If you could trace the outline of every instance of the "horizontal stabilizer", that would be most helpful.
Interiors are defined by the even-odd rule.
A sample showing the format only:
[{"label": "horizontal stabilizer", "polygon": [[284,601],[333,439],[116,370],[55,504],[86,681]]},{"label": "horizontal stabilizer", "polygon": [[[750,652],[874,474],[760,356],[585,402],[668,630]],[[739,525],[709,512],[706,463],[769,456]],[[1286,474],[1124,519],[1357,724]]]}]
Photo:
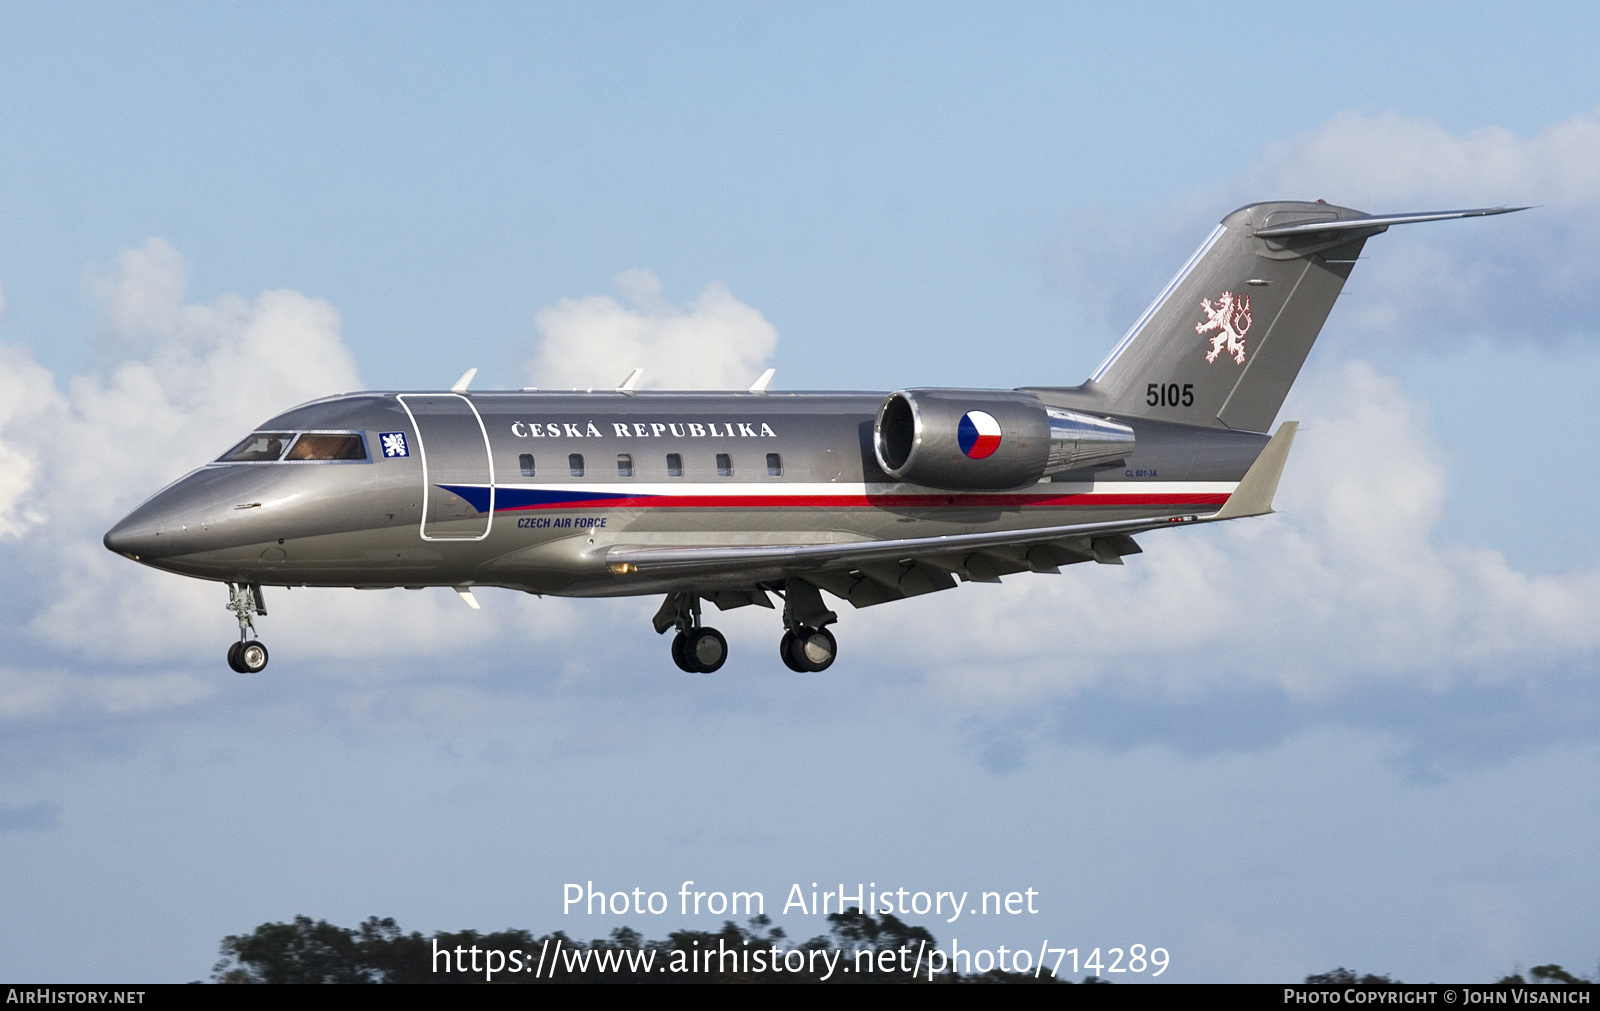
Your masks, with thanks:
[{"label": "horizontal stabilizer", "polygon": [[1273,512],[1272,502],[1298,426],[1296,421],[1287,421],[1281,424],[1232,494],[1217,513],[1205,519],[1220,520],[1269,514]]},{"label": "horizontal stabilizer", "polygon": [[1529,206],[1515,207],[1497,206],[1499,207],[1358,217],[1335,220],[1316,221],[1258,229],[1254,233],[1256,237],[1267,238],[1351,230],[1380,229],[1393,225],[1496,215],[1529,209]]}]

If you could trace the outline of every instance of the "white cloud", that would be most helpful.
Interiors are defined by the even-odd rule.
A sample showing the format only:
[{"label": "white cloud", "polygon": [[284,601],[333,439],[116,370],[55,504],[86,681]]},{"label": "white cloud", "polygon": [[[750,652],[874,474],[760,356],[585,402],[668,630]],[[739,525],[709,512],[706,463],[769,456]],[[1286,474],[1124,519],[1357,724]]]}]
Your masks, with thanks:
[{"label": "white cloud", "polygon": [[1427,120],[1392,114],[1342,113],[1315,129],[1269,147],[1235,178],[1142,219],[1087,212],[1069,227],[1055,254],[1057,270],[1079,294],[1083,309],[1109,334],[1126,327],[1215,222],[1236,206],[1269,199],[1320,199],[1374,213],[1507,205],[1536,205],[1533,209],[1497,218],[1400,226],[1370,240],[1329,323],[1330,330],[1386,343],[1449,348],[1468,338],[1549,344],[1599,338],[1600,286],[1594,283],[1595,264],[1600,262],[1600,111],[1569,119],[1527,138],[1496,127],[1456,133]]},{"label": "white cloud", "polygon": [[204,313],[203,307],[182,305],[188,288],[189,269],[185,260],[168,242],[153,236],[140,248],[123,250],[115,257],[115,267],[89,273],[89,289],[105,313],[106,334],[120,342],[132,343],[171,335],[180,329],[182,317]]},{"label": "white cloud", "polygon": [[1372,205],[1371,210],[1402,210],[1396,206],[1375,206],[1394,201],[1446,201],[1452,206],[1537,203],[1556,213],[1600,207],[1600,114],[1599,110],[1559,123],[1528,139],[1496,126],[1455,134],[1430,121],[1391,113],[1373,116],[1350,112],[1339,114],[1323,126],[1267,148],[1244,180],[1264,191],[1275,187],[1303,198]]},{"label": "white cloud", "polygon": [[[219,585],[150,570],[107,552],[100,541],[105,530],[143,498],[214,457],[263,420],[307,399],[362,388],[354,363],[339,334],[339,312],[325,301],[287,290],[265,292],[252,300],[227,294],[209,303],[187,303],[188,265],[169,244],[155,239],[123,253],[88,285],[103,313],[103,346],[118,357],[105,371],[71,377],[63,384],[21,349],[0,344],[0,557],[8,573],[28,580],[36,609],[26,627],[7,629],[17,648],[29,636],[49,654],[111,660],[134,673],[76,673],[53,658],[31,671],[11,652],[12,667],[0,672],[0,718],[25,718],[90,709],[123,714],[190,704],[215,694],[216,681],[172,672],[137,674],[138,665],[200,662],[227,676],[221,653],[237,632]],[[485,591],[483,611],[469,611],[451,591],[269,590],[269,616],[257,626],[274,650],[301,658],[380,659],[377,665],[334,665],[329,672],[354,683],[386,677],[381,658],[438,655],[508,638],[526,643],[559,638],[570,630],[575,616],[569,603]],[[710,288],[691,313],[739,323],[738,303]]]},{"label": "white cloud", "polygon": [[[154,572],[112,555],[99,543],[104,530],[145,496],[215,456],[265,418],[314,397],[361,388],[354,362],[339,335],[339,312],[326,302],[287,290],[266,292],[252,300],[228,294],[208,304],[186,303],[188,265],[166,242],[155,239],[124,253],[89,285],[104,313],[104,342],[120,359],[105,372],[72,377],[64,386],[20,349],[0,345],[0,544],[10,573],[27,572],[39,596],[30,631],[62,650],[134,662],[219,655],[234,631],[217,585]],[[177,675],[130,676],[114,680],[12,670],[0,695],[0,715],[28,712],[36,705],[96,704],[110,711],[135,711],[160,704],[181,704],[202,697]],[[438,632],[430,613],[443,610],[444,600],[390,601],[405,618],[386,635],[373,635],[384,611],[377,600],[356,603],[357,618],[296,601],[276,600],[325,634],[326,649],[349,650],[352,634],[390,649],[415,648]]]},{"label": "white cloud", "polygon": [[1272,147],[1229,188],[1246,201],[1274,197],[1319,198],[1377,213],[1497,205],[1538,205],[1511,217],[1458,223],[1404,226],[1371,240],[1350,285],[1352,297],[1341,300],[1341,315],[1349,326],[1386,338],[1452,342],[1466,335],[1553,343],[1579,334],[1593,340],[1599,299],[1594,282],[1594,264],[1600,261],[1600,114],[1600,110],[1552,126],[1529,138],[1494,126],[1456,134],[1430,121],[1396,115],[1341,114],[1319,128]]},{"label": "white cloud", "polygon": [[528,364],[530,384],[547,388],[613,388],[636,366],[645,370],[642,387],[663,389],[745,389],[764,369],[777,344],[777,331],[757,310],[736,299],[722,283],[710,283],[689,305],[676,305],[663,298],[661,282],[650,271],[634,269],[618,274],[613,281],[621,300],[603,295],[563,299],[537,313],[536,323],[541,341]]},{"label": "white cloud", "polygon": [[17,537],[45,520],[44,503],[32,494],[38,481],[40,465],[40,446],[36,436],[41,428],[60,415],[64,399],[56,388],[53,376],[22,350],[0,343],[0,542]]},{"label": "white cloud", "polygon": [[145,659],[170,655],[191,629],[215,622],[215,587],[132,567],[101,548],[100,536],[115,519],[167,482],[214,457],[254,425],[298,402],[360,387],[352,359],[339,337],[339,314],[329,303],[290,291],[268,291],[252,301],[228,294],[209,304],[185,303],[188,265],[166,242],[153,238],[142,247],[126,251],[90,285],[104,313],[107,347],[124,355],[108,372],[75,376],[62,389],[53,376],[15,348],[0,352],[0,388],[17,392],[0,415],[0,458],[23,461],[0,487],[0,532],[27,536],[15,551],[29,562],[44,596],[33,630],[75,650]]},{"label": "white cloud", "polygon": [[64,711],[98,711],[120,715],[133,715],[203,701],[217,694],[216,682],[185,673],[167,673],[152,675],[89,675],[62,670],[26,671],[0,668],[0,719],[19,720],[56,715]]},{"label": "white cloud", "polygon": [[866,649],[926,668],[942,691],[957,697],[1009,700],[1068,695],[1111,681],[1171,697],[1201,693],[1220,685],[1270,685],[1296,697],[1315,697],[1374,682],[1398,682],[1433,689],[1464,681],[1496,682],[1530,677],[1540,664],[1591,658],[1600,643],[1600,572],[1589,570],[1537,576],[1515,571],[1498,551],[1439,542],[1435,535],[1448,482],[1421,410],[1391,378],[1360,362],[1303,381],[1286,414],[1308,419],[1286,469],[1273,516],[1198,529],[1153,532],[1139,539],[1146,550],[1123,567],[1071,566],[1059,577],[1016,575],[1002,588],[975,585],[892,605],[902,611],[890,622],[869,611],[848,625],[863,629]]},{"label": "white cloud", "polygon": [[255,424],[301,401],[360,387],[353,361],[339,337],[339,314],[329,303],[290,291],[265,292],[252,302],[230,294],[204,305],[183,303],[189,268],[166,242],[153,238],[141,248],[120,253],[115,267],[92,284],[104,313],[107,344],[122,356],[108,372],[71,377],[64,388],[24,351],[0,344],[0,459],[15,458],[27,464],[0,480],[0,533],[17,534],[48,519],[56,532],[72,525],[101,528],[162,484],[216,456]]}]

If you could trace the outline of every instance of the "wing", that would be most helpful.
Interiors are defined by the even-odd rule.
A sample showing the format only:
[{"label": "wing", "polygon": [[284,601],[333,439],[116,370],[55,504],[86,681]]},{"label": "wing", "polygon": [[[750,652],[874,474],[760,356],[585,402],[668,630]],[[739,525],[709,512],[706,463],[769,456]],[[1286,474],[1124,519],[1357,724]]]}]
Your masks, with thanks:
[{"label": "wing", "polygon": [[672,547],[613,547],[606,552],[606,562],[617,576],[638,574],[690,585],[700,579],[727,588],[703,594],[724,609],[749,604],[772,606],[760,586],[799,577],[861,607],[956,586],[958,580],[996,583],[1003,574],[1027,571],[1056,573],[1061,565],[1094,560],[1103,564],[1121,564],[1121,556],[1142,551],[1131,535],[1152,529],[1271,513],[1272,499],[1297,427],[1295,422],[1283,423],[1222,508],[1211,514],[1178,513],[1137,519],[897,539],[814,544]]},{"label": "wing", "polygon": [[1121,555],[1140,551],[1129,534],[1158,527],[1198,521],[1200,516],[1186,515],[1145,519],[927,537],[820,544],[669,548],[610,548],[605,561],[618,576],[636,573],[691,584],[698,578],[722,584],[741,583],[753,586],[799,576],[861,606],[956,586],[956,578],[994,583],[1005,573],[1025,571],[1054,572],[1060,565],[1092,560],[1119,565]]}]

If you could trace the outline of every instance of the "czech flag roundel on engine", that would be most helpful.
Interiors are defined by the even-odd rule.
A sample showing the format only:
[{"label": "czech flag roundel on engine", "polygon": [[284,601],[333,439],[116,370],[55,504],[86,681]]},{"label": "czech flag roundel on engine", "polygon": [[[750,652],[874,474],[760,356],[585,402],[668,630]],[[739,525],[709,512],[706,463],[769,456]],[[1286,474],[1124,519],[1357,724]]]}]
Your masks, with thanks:
[{"label": "czech flag roundel on engine", "polygon": [[985,459],[997,450],[1001,442],[1001,428],[997,421],[989,414],[981,411],[970,411],[963,416],[958,425],[958,443],[964,454],[973,459]]}]

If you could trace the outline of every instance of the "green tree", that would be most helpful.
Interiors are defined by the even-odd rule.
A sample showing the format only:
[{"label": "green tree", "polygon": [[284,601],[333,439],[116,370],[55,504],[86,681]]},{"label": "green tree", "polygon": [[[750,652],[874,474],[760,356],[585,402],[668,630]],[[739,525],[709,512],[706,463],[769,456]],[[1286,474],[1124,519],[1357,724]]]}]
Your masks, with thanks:
[{"label": "green tree", "polygon": [[222,958],[212,970],[217,981],[231,983],[368,983],[376,980],[362,960],[357,931],[332,925],[323,920],[314,921],[304,916],[296,916],[292,923],[266,923],[248,935],[229,935],[221,943]]},{"label": "green tree", "polygon": [[1545,983],[1584,984],[1588,981],[1569,973],[1556,963],[1531,967],[1530,974],[1536,981]]},{"label": "green tree", "polygon": [[[249,934],[224,937],[212,979],[227,983],[301,983],[788,982],[928,982],[927,974],[911,972],[897,956],[891,968],[865,976],[841,971],[846,965],[854,969],[856,953],[932,951],[938,943],[926,928],[909,925],[888,913],[877,919],[855,910],[829,916],[831,931],[797,946],[802,952],[829,952],[834,971],[826,972],[824,960],[808,958],[800,971],[757,972],[756,951],[772,952],[788,946],[785,932],[764,915],[753,917],[744,927],[729,920],[717,931],[675,931],[664,941],[646,941],[637,931],[621,926],[606,938],[583,943],[559,931],[536,938],[525,930],[437,932],[430,936],[403,931],[392,918],[369,918],[352,930],[298,915],[291,923],[265,923]],[[994,971],[980,974],[935,976],[932,982],[1060,982],[1049,975]],[[601,957],[616,952],[654,953],[653,971],[644,971],[640,959]],[[699,967],[698,971],[671,973],[664,971],[673,960]],[[490,950],[505,961],[490,980],[487,971]],[[738,951],[739,959],[707,959],[707,952]],[[521,952],[523,972],[509,960],[511,952]]]},{"label": "green tree", "polygon": [[1390,985],[1402,982],[1385,975],[1372,974],[1360,975],[1342,966],[1328,973],[1306,976],[1305,983],[1314,985]]}]

